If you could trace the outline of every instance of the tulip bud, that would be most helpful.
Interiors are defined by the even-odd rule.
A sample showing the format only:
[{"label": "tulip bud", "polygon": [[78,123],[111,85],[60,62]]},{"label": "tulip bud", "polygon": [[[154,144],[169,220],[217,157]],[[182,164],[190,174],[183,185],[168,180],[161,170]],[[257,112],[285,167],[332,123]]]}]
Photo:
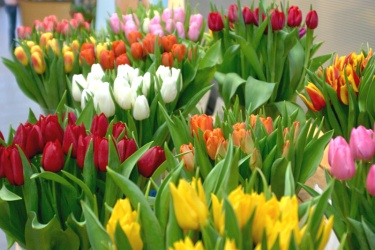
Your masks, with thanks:
[{"label": "tulip bud", "polygon": [[14,136],[13,143],[13,145],[19,145],[20,147],[24,152],[27,157],[30,158],[43,151],[44,143],[44,141],[42,131],[39,125],[33,125],[28,123],[24,125],[23,124],[19,125]]},{"label": "tulip bud", "polygon": [[367,130],[364,126],[360,126],[357,128],[353,128],[351,132],[349,145],[351,151],[354,158],[354,160],[359,160],[370,161],[375,153],[375,149],[374,134],[372,130]]},{"label": "tulip bud", "polygon": [[150,115],[150,108],[147,99],[144,95],[139,95],[138,97],[137,95],[134,105],[133,112],[133,116],[135,120],[142,120],[147,119]]},{"label": "tulip bud", "polygon": [[131,45],[131,54],[134,59],[139,60],[143,58],[143,48],[142,44],[141,44],[137,42],[136,42],[132,44]]},{"label": "tulip bud", "polygon": [[199,129],[203,131],[201,132],[205,132],[207,130],[213,130],[213,118],[212,116],[208,116],[205,114],[201,114],[203,115],[194,115],[190,120],[190,131],[193,136],[194,132],[197,136],[198,135],[198,131]]},{"label": "tulip bud", "polygon": [[212,160],[215,160],[218,152],[218,150],[225,141],[222,130],[220,128],[216,128],[212,130],[206,130],[203,135],[203,137],[205,141],[207,153]]},{"label": "tulip bud", "polygon": [[93,135],[90,135],[86,136],[80,135],[78,139],[77,148],[77,164],[81,170],[84,166],[85,157],[87,152],[90,141],[93,139]]},{"label": "tulip bud", "polygon": [[256,168],[262,168],[262,156],[260,152],[257,148],[254,148],[252,153],[249,165],[250,169],[253,170]]},{"label": "tulip bud", "polygon": [[115,52],[111,51],[105,49],[101,51],[100,56],[100,60],[99,60],[101,65],[104,70],[107,70],[114,69],[114,64],[115,60],[114,53]]},{"label": "tulip bud", "polygon": [[74,56],[73,52],[69,51],[68,51],[64,53],[64,58],[63,56],[64,62],[64,67],[65,73],[70,73],[72,71],[74,62]]},{"label": "tulip bud", "polygon": [[187,171],[191,172],[194,171],[194,148],[192,144],[190,142],[189,145],[185,144],[181,145],[180,150],[180,154],[183,154],[180,159],[184,161],[184,167]]},{"label": "tulip bud", "polygon": [[129,84],[125,79],[121,77],[117,77],[115,80],[114,84],[113,93],[115,100],[120,107],[125,110],[127,110],[131,109],[134,105],[137,95],[136,90],[132,89]]},{"label": "tulip bud", "polygon": [[52,172],[57,172],[64,168],[64,154],[60,143],[57,139],[55,142],[48,142],[44,148],[42,158],[42,165],[44,169],[44,170]]},{"label": "tulip bud", "polygon": [[310,109],[315,112],[317,112],[326,107],[326,101],[325,101],[323,93],[317,88],[317,86],[310,82],[309,82],[307,86],[305,88],[309,96],[311,101],[308,101],[306,97],[305,96],[300,94],[301,99],[302,99],[309,109]]},{"label": "tulip bud", "polygon": [[351,179],[355,174],[356,170],[354,160],[349,146],[343,137],[339,136],[334,139],[331,139],[329,146],[328,155],[328,161],[331,167],[330,171],[333,176],[340,180],[344,180]]},{"label": "tulip bud", "polygon": [[50,32],[45,32],[47,33],[43,33],[40,38],[39,45],[42,47],[47,47],[49,41],[52,40],[53,36],[54,35]]},{"label": "tulip bud", "polygon": [[50,141],[54,141],[57,140],[61,143],[62,143],[64,134],[64,132],[59,122],[58,123],[58,119],[57,115],[47,115],[47,117],[41,116],[41,117],[38,122],[37,125],[39,125],[41,129],[45,144]]},{"label": "tulip bud", "polygon": [[254,15],[250,8],[246,6],[245,6],[242,11],[242,14],[245,24],[250,24],[254,23]]},{"label": "tulip bud", "polygon": [[300,25],[302,21],[302,12],[299,8],[298,6],[290,6],[290,8],[288,10],[288,19],[287,23],[289,27],[296,27],[300,26]]},{"label": "tulip bud", "polygon": [[209,29],[215,32],[221,31],[224,27],[224,25],[222,17],[220,13],[218,12],[210,12],[208,18],[208,25]]},{"label": "tulip bud", "polygon": [[72,48],[66,45],[63,45],[62,52],[64,54],[69,51],[72,52],[73,52]]},{"label": "tulip bud", "polygon": [[145,18],[143,21],[142,28],[143,32],[147,34],[148,32],[149,34],[149,28],[150,20],[149,18]]},{"label": "tulip bud", "polygon": [[370,169],[367,176],[366,183],[366,187],[368,192],[373,196],[375,196],[375,165],[373,164],[370,168]]},{"label": "tulip bud", "polygon": [[30,27],[24,26],[19,26],[17,29],[17,36],[21,39],[27,39],[31,37],[32,31]]},{"label": "tulip bud", "polygon": [[5,172],[4,165],[2,161],[3,154],[6,149],[5,147],[1,145],[0,148],[0,179],[2,178],[6,178]]},{"label": "tulip bud", "polygon": [[[254,23],[257,27],[259,24],[259,8],[255,8],[254,11]],[[261,14],[262,21],[264,21],[266,17],[265,13],[263,11]]]},{"label": "tulip bud", "polygon": [[166,77],[163,81],[160,91],[162,98],[165,103],[169,103],[173,102],[176,98],[177,94],[177,84],[175,80],[171,77]]},{"label": "tulip bud", "polygon": [[89,65],[91,66],[92,65],[95,63],[95,53],[93,49],[84,49],[83,51],[82,49],[79,55],[80,59],[80,62],[84,61]]},{"label": "tulip bud", "polygon": [[178,59],[179,63],[180,62],[184,59],[186,52],[186,46],[183,44],[177,44],[173,45],[172,49],[172,53],[174,57]]},{"label": "tulip bud", "polygon": [[175,35],[168,35],[162,38],[162,43],[164,52],[171,52],[172,48],[176,43],[177,45],[177,39]]},{"label": "tulip bud", "polygon": [[185,39],[185,32],[184,23],[180,22],[176,22],[175,25],[176,31],[177,29],[177,34],[179,38]]},{"label": "tulip bud", "polygon": [[90,131],[92,134],[101,137],[105,137],[106,134],[108,129],[109,124],[107,119],[105,115],[102,113],[99,115],[95,115],[93,119]]},{"label": "tulip bud", "polygon": [[125,42],[121,40],[117,40],[119,41],[114,41],[112,44],[112,51],[113,51],[116,58],[121,55],[126,53],[126,49]]},{"label": "tulip bud", "polygon": [[120,65],[131,65],[131,63],[127,55],[128,54],[123,54],[119,56],[115,59],[116,68],[117,67]]},{"label": "tulip bud", "polygon": [[73,40],[71,44],[72,49],[74,52],[78,52],[79,50],[80,45],[78,40]]},{"label": "tulip bud", "polygon": [[167,67],[170,67],[170,69],[173,65],[173,57],[171,52],[165,52],[162,54],[161,63],[161,64]]},{"label": "tulip bud", "polygon": [[136,30],[137,31],[131,31],[128,35],[128,40],[130,44],[131,44],[141,41],[143,37],[142,33]]},{"label": "tulip bud", "polygon": [[112,129],[112,134],[115,139],[118,140],[121,134],[123,135],[121,136],[127,138],[126,125],[125,123],[121,122],[117,122],[113,124]]},{"label": "tulip bud", "polygon": [[18,186],[23,185],[24,181],[23,171],[23,167],[21,157],[19,152],[17,148],[13,146],[4,149],[0,163],[3,167],[4,168],[5,176],[8,180],[10,184]]},{"label": "tulip bud", "polygon": [[280,30],[284,27],[285,23],[285,15],[283,11],[280,11],[276,9],[275,8],[272,12],[271,17],[271,25],[273,30],[276,31]]},{"label": "tulip bud", "polygon": [[108,161],[109,147],[108,140],[109,139],[96,136],[94,139],[94,166],[102,172],[106,172],[106,168],[108,165]]},{"label": "tulip bud", "polygon": [[146,152],[146,153],[141,156],[137,163],[138,167],[138,172],[143,176],[147,178],[151,177],[152,175],[156,170],[166,159],[165,153],[163,149],[159,146],[155,146],[151,148]]},{"label": "tulip bud", "polygon": [[110,117],[114,115],[115,111],[115,105],[110,92],[109,84],[108,82],[104,82],[104,83],[99,84],[98,88],[94,94],[93,99],[95,108],[99,108],[100,111],[104,113],[107,117]]},{"label": "tulip bud", "polygon": [[191,41],[196,42],[199,38],[201,30],[201,26],[200,28],[196,23],[192,23],[189,27],[188,33],[188,37]]},{"label": "tulip bud", "polygon": [[246,124],[244,123],[237,123],[233,125],[233,130],[232,135],[233,145],[239,147],[241,144],[241,139],[242,141],[245,136],[246,132]]},{"label": "tulip bud", "polygon": [[117,13],[116,13],[112,14],[112,15],[109,20],[110,26],[112,30],[115,34],[119,34],[120,33],[121,25],[120,21],[118,17]]},{"label": "tulip bud", "polygon": [[31,60],[32,66],[36,73],[39,74],[43,74],[45,72],[46,68],[46,64],[44,59],[42,55],[38,52],[33,52],[31,55]]},{"label": "tulip bud", "polygon": [[306,20],[306,24],[307,28],[312,29],[312,30],[316,28],[318,25],[318,16],[316,11],[315,10],[311,10],[307,13]]},{"label": "tulip bud", "polygon": [[18,60],[23,66],[27,66],[29,62],[28,58],[23,48],[24,47],[19,46],[15,48],[14,53],[14,54]]},{"label": "tulip bud", "polygon": [[288,141],[287,139],[284,143],[282,151],[282,156],[283,158],[287,158],[289,153],[290,143],[289,139]]},{"label": "tulip bud", "polygon": [[88,84],[86,80],[82,74],[78,74],[80,75],[73,75],[72,80],[72,94],[73,98],[76,102],[80,102],[81,100],[82,93],[81,89],[86,89],[88,86]]},{"label": "tulip bud", "polygon": [[62,144],[63,152],[67,155],[69,151],[70,147],[72,147],[71,155],[72,159],[77,157],[77,150],[78,140],[80,136],[86,136],[86,130],[83,124],[81,125],[70,124],[66,127],[65,131]]},{"label": "tulip bud", "polygon": [[229,21],[232,23],[236,22],[238,19],[238,8],[237,4],[232,4],[229,6],[228,15]]},{"label": "tulip bud", "polygon": [[57,39],[53,38],[54,39],[49,40],[47,44],[47,47],[52,49],[53,53],[58,56],[60,55],[60,47],[58,42]]},{"label": "tulip bud", "polygon": [[117,145],[117,149],[119,154],[120,162],[122,163],[130,156],[137,151],[137,147],[135,142],[134,139],[128,139],[124,138],[120,140]]}]

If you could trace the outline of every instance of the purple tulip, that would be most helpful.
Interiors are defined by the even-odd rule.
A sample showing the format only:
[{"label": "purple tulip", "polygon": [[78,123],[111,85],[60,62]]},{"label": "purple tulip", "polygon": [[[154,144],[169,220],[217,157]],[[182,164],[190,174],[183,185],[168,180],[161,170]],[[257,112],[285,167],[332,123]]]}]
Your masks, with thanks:
[{"label": "purple tulip", "polygon": [[185,34],[184,25],[182,22],[176,22],[175,25],[177,32],[179,38],[183,38],[183,39],[185,38]]},{"label": "purple tulip", "polygon": [[303,27],[299,29],[299,38],[301,39],[306,33],[306,28],[303,28]]},{"label": "purple tulip", "polygon": [[351,179],[355,174],[356,170],[354,160],[350,148],[348,144],[343,137],[339,136],[334,139],[331,139],[329,146],[328,156],[328,160],[331,167],[330,171],[333,176],[340,180],[344,180]]},{"label": "purple tulip", "polygon": [[115,13],[110,17],[109,22],[112,30],[115,34],[119,34],[120,33],[120,29],[121,25],[120,26],[120,21],[116,13]]},{"label": "purple tulip", "polygon": [[373,196],[375,196],[375,164],[373,165],[372,165],[367,176],[366,183],[366,187],[369,193]]},{"label": "purple tulip", "polygon": [[350,141],[349,143],[352,154],[355,160],[364,160],[368,161],[371,160],[375,152],[375,145],[373,137],[373,131],[371,130],[367,130],[364,126],[360,126],[357,128],[353,128],[351,132]]}]

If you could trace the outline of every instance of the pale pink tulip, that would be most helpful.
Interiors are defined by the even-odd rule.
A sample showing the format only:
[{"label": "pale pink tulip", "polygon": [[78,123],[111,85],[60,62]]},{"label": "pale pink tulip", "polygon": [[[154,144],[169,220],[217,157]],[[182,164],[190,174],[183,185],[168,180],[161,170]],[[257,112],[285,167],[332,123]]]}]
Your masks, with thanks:
[{"label": "pale pink tulip", "polygon": [[373,196],[375,196],[375,165],[372,165],[367,176],[366,183],[366,187],[368,192]]},{"label": "pale pink tulip", "polygon": [[354,159],[351,152],[350,148],[348,144],[343,137],[339,136],[334,139],[331,139],[329,146],[328,155],[328,160],[331,167],[330,171],[333,176],[340,180],[344,180],[351,179],[355,175],[356,169]]}]

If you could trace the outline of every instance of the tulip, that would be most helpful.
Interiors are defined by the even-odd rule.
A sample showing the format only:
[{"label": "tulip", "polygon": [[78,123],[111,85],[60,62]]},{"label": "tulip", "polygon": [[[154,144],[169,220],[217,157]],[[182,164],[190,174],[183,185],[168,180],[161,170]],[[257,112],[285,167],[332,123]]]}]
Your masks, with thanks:
[{"label": "tulip", "polygon": [[17,29],[17,36],[22,39],[27,39],[31,37],[32,31],[30,27],[24,26],[19,26]]},{"label": "tulip", "polygon": [[107,119],[105,115],[102,113],[99,115],[95,115],[93,119],[90,131],[92,134],[101,137],[105,137],[106,134],[108,129],[109,124]]},{"label": "tulip", "polygon": [[80,44],[78,40],[73,40],[71,44],[71,46],[74,52],[78,52],[80,47]]},{"label": "tulip", "polygon": [[148,17],[143,20],[142,28],[143,32],[147,34],[149,33],[149,28],[150,20]]},{"label": "tulip", "polygon": [[110,26],[112,30],[115,34],[119,34],[120,32],[121,24],[119,19],[117,13],[116,13],[112,14],[112,15],[109,20]]},{"label": "tulip", "polygon": [[2,163],[3,154],[6,149],[5,147],[1,145],[0,148],[0,179],[2,178],[6,178],[4,166],[3,161]]},{"label": "tulip", "polygon": [[366,187],[368,192],[373,196],[375,196],[375,165],[373,164],[370,168],[370,169],[367,176],[366,183]]},{"label": "tulip", "polygon": [[150,108],[147,99],[144,95],[140,95],[136,97],[134,104],[133,112],[133,116],[135,120],[142,120],[147,119],[150,115]]},{"label": "tulip", "polygon": [[[259,118],[263,125],[268,135],[272,133],[273,131],[273,121],[271,117],[263,118],[265,117],[259,117]],[[259,115],[250,115],[250,123],[253,129],[255,128],[257,122],[258,116]]]},{"label": "tulip", "polygon": [[302,19],[302,12],[299,8],[298,6],[290,6],[288,10],[288,18],[287,23],[289,27],[298,27],[301,25]]},{"label": "tulip", "polygon": [[173,20],[176,20],[174,21],[179,22],[184,23],[185,21],[185,12],[183,8],[179,7],[178,8],[174,8],[173,11]]},{"label": "tulip", "polygon": [[0,162],[0,163],[3,168],[5,173],[5,177],[7,178],[10,183],[10,184],[18,186],[23,185],[24,181],[23,168],[21,157],[19,152],[17,148],[13,146],[9,146],[11,147],[4,148]]},{"label": "tulip", "polygon": [[310,10],[307,14],[305,22],[306,22],[306,24],[307,28],[312,29],[312,30],[316,28],[318,25],[318,16],[316,11],[314,10]]},{"label": "tulip", "polygon": [[209,214],[208,207],[206,201],[205,195],[202,184],[200,179],[196,180],[197,179],[193,178],[191,183],[189,183],[184,179],[180,179],[177,189],[173,182],[170,182],[169,185],[172,196],[175,215],[180,228],[184,230],[198,230],[202,224],[202,226],[206,226]]},{"label": "tulip", "polygon": [[303,27],[299,29],[299,38],[301,39],[306,33],[306,29]]},{"label": "tulip", "polygon": [[206,149],[209,156],[212,160],[215,160],[216,156],[221,145],[225,143],[225,139],[223,135],[222,131],[220,128],[216,128],[212,130],[206,130],[204,133],[203,137],[205,141],[206,145]]},{"label": "tulip", "polygon": [[128,21],[123,28],[123,29],[125,33],[125,35],[128,41],[130,41],[129,38],[129,34],[133,32],[138,31],[138,28],[136,24],[132,21]]},{"label": "tulip", "polygon": [[208,116],[205,114],[201,114],[203,115],[194,115],[190,120],[190,131],[193,136],[194,132],[197,136],[198,135],[198,131],[199,129],[202,130],[203,134],[206,130],[212,130],[213,128],[213,118],[212,116]]},{"label": "tulip", "polygon": [[15,48],[14,53],[14,54],[18,60],[23,66],[27,66],[29,62],[29,60],[23,48],[24,47],[19,46]]},{"label": "tulip", "polygon": [[162,17],[163,22],[167,22],[167,20],[172,18],[172,9],[168,8],[167,8],[163,10]]},{"label": "tulip", "polygon": [[242,11],[242,14],[245,24],[250,24],[254,23],[254,15],[250,8],[246,6],[245,6]]},{"label": "tulip", "polygon": [[34,70],[37,74],[42,74],[44,73],[46,69],[46,65],[45,61],[43,57],[40,53],[36,52],[33,52],[31,55],[31,63]]},{"label": "tulip", "polygon": [[47,44],[47,48],[51,48],[54,54],[58,56],[60,55],[60,49],[59,44],[56,38],[52,38],[54,39],[49,40]]},{"label": "tulip", "polygon": [[114,102],[110,93],[109,84],[108,82],[103,82],[105,83],[99,84],[99,87],[95,93],[93,99],[95,108],[99,108],[100,111],[104,113],[107,117],[112,117],[115,113],[115,106]]},{"label": "tulip", "polygon": [[184,240],[180,239],[180,240],[173,243],[173,247],[168,248],[171,250],[204,250],[204,247],[201,241],[200,240],[198,241],[194,244],[191,239],[187,236],[186,236]]},{"label": "tulip", "polygon": [[131,63],[127,55],[128,54],[123,54],[119,56],[115,59],[115,63],[116,67],[120,65],[131,65]]},{"label": "tulip", "polygon": [[128,36],[129,43],[131,44],[141,41],[143,37],[142,33],[137,30],[133,31],[131,31]]},{"label": "tulip", "polygon": [[121,40],[117,40],[117,41],[112,42],[112,51],[113,51],[116,58],[121,55],[125,53],[126,53],[126,51],[125,42]]},{"label": "tulip", "polygon": [[300,95],[300,96],[304,102],[308,107],[310,109],[315,112],[317,112],[326,107],[326,101],[325,101],[323,93],[317,88],[317,86],[310,82],[309,82],[307,86],[305,88],[309,96],[311,101],[308,101],[306,97],[304,95]]},{"label": "tulip", "polygon": [[127,238],[131,247],[131,249],[136,250],[143,250],[143,244],[141,236],[141,226],[138,222],[138,215],[137,210],[133,210],[131,206],[130,202],[128,198],[124,199],[119,199],[114,206],[110,217],[106,226],[106,230],[111,238],[113,243],[115,243],[115,232],[118,225],[120,226]]},{"label": "tulip", "polygon": [[119,106],[125,110],[128,110],[132,108],[135,102],[137,95],[135,90],[130,88],[130,86],[127,80],[126,80],[122,77],[118,77],[115,79],[113,93],[115,100]]},{"label": "tulip", "polygon": [[64,132],[59,122],[58,123],[58,119],[57,115],[47,115],[46,117],[42,116],[41,117],[38,122],[37,125],[39,125],[41,129],[44,140],[44,143],[57,140],[62,144],[63,140]]},{"label": "tulip", "polygon": [[80,136],[86,136],[86,130],[83,124],[81,125],[70,124],[66,127],[65,131],[62,144],[63,152],[67,155],[69,152],[71,146],[72,148],[71,155],[72,159],[77,157],[77,150],[78,140]]},{"label": "tulip", "polygon": [[260,149],[254,148],[253,149],[250,160],[249,165],[250,169],[253,170],[257,168],[260,169],[262,168],[262,156],[259,150]]},{"label": "tulip", "polygon": [[130,49],[132,57],[137,60],[141,60],[143,57],[143,47],[141,43],[136,42],[132,44],[131,45],[131,49]]},{"label": "tulip", "polygon": [[184,167],[187,171],[191,172],[194,171],[194,148],[192,144],[190,142],[188,145],[186,144],[181,145],[180,150],[180,154],[184,154],[181,157],[181,158],[184,162]]},{"label": "tulip", "polygon": [[[255,8],[254,11],[254,23],[257,27],[259,24],[259,8]],[[265,13],[263,11],[261,14],[262,21],[264,21],[266,17]]]},{"label": "tulip", "polygon": [[184,59],[186,52],[186,46],[183,44],[175,44],[174,46],[173,44],[172,50],[171,50],[174,57],[178,59],[179,63],[180,62]]},{"label": "tulip", "polygon": [[233,145],[238,147],[242,144],[241,143],[242,138],[244,138],[246,131],[246,124],[244,123],[237,123],[233,125],[233,130],[232,135]]},{"label": "tulip", "polygon": [[134,139],[130,139],[122,138],[117,144],[117,149],[119,154],[120,162],[122,163],[130,156],[137,151],[137,147],[135,142]]},{"label": "tulip", "polygon": [[162,44],[164,52],[171,52],[172,48],[176,43],[177,45],[177,39],[175,35],[168,35],[162,38]]},{"label": "tulip", "polygon": [[102,172],[106,172],[106,168],[108,165],[108,164],[109,144],[108,139],[103,137],[95,136],[94,139],[94,166]]},{"label": "tulip", "polygon": [[175,25],[176,31],[177,29],[177,34],[179,38],[185,39],[185,32],[184,23],[180,22],[176,22]]},{"label": "tulip", "polygon": [[48,45],[48,41],[52,40],[53,36],[54,35],[50,32],[45,32],[47,33],[43,33],[40,38],[39,45],[42,47],[46,47]]},{"label": "tulip", "polygon": [[81,50],[80,55],[79,53],[80,61],[81,63],[84,60],[87,64],[91,66],[92,65],[95,63],[95,53],[93,49],[84,49],[86,50]]},{"label": "tulip", "polygon": [[72,71],[74,62],[74,56],[73,52],[69,51],[65,52],[63,56],[64,64],[64,69],[65,73],[70,73]]},{"label": "tulip", "polygon": [[42,158],[42,167],[47,171],[53,172],[57,172],[63,169],[64,165],[64,153],[60,143],[57,139],[55,142],[51,142],[53,141],[48,142],[44,148]]},{"label": "tulip", "polygon": [[212,204],[213,220],[215,229],[218,231],[221,236],[224,234],[225,224],[225,214],[223,208],[223,201],[219,201],[218,197],[215,194],[211,193]]},{"label": "tulip", "polygon": [[109,70],[114,69],[115,56],[113,51],[106,50],[104,49],[100,54],[100,60],[99,58],[100,64],[104,70]]},{"label": "tulip", "polygon": [[40,56],[43,56],[43,52],[40,46],[39,45],[35,45],[30,48],[30,52],[31,54],[36,53],[40,54]]},{"label": "tulip", "polygon": [[226,238],[224,246],[224,250],[237,250],[238,248],[236,247],[236,243],[234,239],[230,240],[231,239]]},{"label": "tulip", "polygon": [[359,160],[370,161],[375,153],[375,148],[374,135],[373,131],[369,130],[368,130],[363,126],[362,125],[357,128],[353,128],[351,132],[349,144],[354,160]]},{"label": "tulip", "polygon": [[344,180],[351,179],[355,175],[356,169],[354,161],[350,148],[348,144],[343,137],[339,136],[334,139],[331,139],[329,146],[328,155],[328,161],[331,167],[330,171],[333,176],[340,180]]},{"label": "tulip", "polygon": [[177,95],[177,83],[172,77],[168,77],[164,79],[160,91],[162,98],[165,103],[170,103],[174,101],[176,99]]},{"label": "tulip", "polygon": [[76,161],[77,159],[77,164],[81,170],[84,166],[84,162],[85,158],[88,148],[90,142],[93,138],[93,135],[90,135],[86,136],[80,135],[78,139],[77,148],[77,156]]},{"label": "tulip", "polygon": [[13,141],[13,145],[19,145],[24,152],[25,152],[26,157],[31,158],[37,154],[43,152],[44,142],[42,131],[39,125],[33,125],[29,124],[23,125],[21,124],[17,129]]},{"label": "tulip", "polygon": [[126,124],[120,121],[115,123],[114,123],[112,127],[112,135],[116,140],[120,139],[119,137],[123,138],[123,137],[127,138]]},{"label": "tulip", "polygon": [[237,4],[232,4],[229,6],[228,13],[228,18],[231,23],[237,22],[238,18],[238,8]]},{"label": "tulip", "polygon": [[209,29],[215,32],[221,31],[224,27],[224,25],[222,17],[220,13],[218,12],[210,12],[208,18],[208,25]]},{"label": "tulip", "polygon": [[80,102],[81,100],[82,93],[81,89],[86,89],[88,86],[88,84],[86,80],[82,74],[76,75],[75,73],[72,78],[72,94],[73,98],[76,102]]},{"label": "tulip", "polygon": [[166,159],[165,153],[163,149],[159,146],[155,146],[151,148],[150,148],[146,153],[141,156],[137,163],[138,167],[138,172],[143,176],[147,178],[151,177],[156,170]]},{"label": "tulip", "polygon": [[170,69],[173,65],[173,56],[171,52],[165,52],[162,54],[161,63],[162,65],[168,67],[170,67]]},{"label": "tulip", "polygon": [[201,30],[200,31],[201,27],[197,26],[198,25],[194,23],[189,26],[188,35],[188,37],[191,41],[196,42],[199,38]]},{"label": "tulip", "polygon": [[284,27],[285,23],[285,15],[283,11],[280,11],[276,9],[275,8],[272,12],[270,22],[271,20],[271,25],[273,30],[276,31],[280,30]]}]

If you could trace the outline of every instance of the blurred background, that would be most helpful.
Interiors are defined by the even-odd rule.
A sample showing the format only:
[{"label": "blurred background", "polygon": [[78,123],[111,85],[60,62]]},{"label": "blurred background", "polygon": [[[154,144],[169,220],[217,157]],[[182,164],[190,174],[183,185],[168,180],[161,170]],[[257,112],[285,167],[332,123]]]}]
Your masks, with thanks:
[{"label": "blurred background", "polygon": [[[318,52],[319,55],[337,52],[339,56],[347,54],[351,52],[359,52],[360,48],[364,48],[374,46],[375,42],[375,1],[371,0],[349,0],[344,2],[339,0],[332,0],[328,1],[324,0],[293,0],[289,1],[274,1],[278,6],[297,5],[303,12],[304,18],[311,6],[317,11],[319,18],[319,24],[315,32],[316,40],[325,42]],[[0,106],[2,109],[0,113],[0,130],[6,139],[8,135],[10,126],[16,128],[20,123],[24,123],[27,119],[30,108],[38,117],[41,111],[37,104],[31,101],[19,90],[15,79],[9,70],[5,67],[3,63],[0,63]],[[85,11],[87,15],[91,15],[98,24],[105,23],[105,19],[109,17],[113,12],[115,7],[115,3],[107,0],[87,0],[81,1],[77,0],[70,4],[67,15],[75,11]],[[9,23],[3,0],[0,0],[0,7],[0,53],[0,57],[10,58],[10,52],[8,44],[8,33]],[[201,13],[206,19],[210,10],[210,2],[226,12],[228,6],[237,1],[221,0],[201,1],[195,0],[191,0],[190,3],[192,10]],[[21,18],[24,11],[30,7],[20,8],[34,1],[19,1],[16,23],[16,27],[31,21]],[[35,9],[36,14],[42,15],[38,19],[42,19],[45,15],[54,14],[58,15],[60,9],[52,8]],[[6,249],[7,246],[4,233],[0,229],[0,249]],[[251,6],[253,1],[246,1],[242,0],[241,5]],[[117,0],[118,3],[126,3],[130,0]],[[57,1],[47,1],[45,6],[52,3]],[[257,0],[253,5],[257,6]],[[168,3],[164,0],[164,4]]]}]

